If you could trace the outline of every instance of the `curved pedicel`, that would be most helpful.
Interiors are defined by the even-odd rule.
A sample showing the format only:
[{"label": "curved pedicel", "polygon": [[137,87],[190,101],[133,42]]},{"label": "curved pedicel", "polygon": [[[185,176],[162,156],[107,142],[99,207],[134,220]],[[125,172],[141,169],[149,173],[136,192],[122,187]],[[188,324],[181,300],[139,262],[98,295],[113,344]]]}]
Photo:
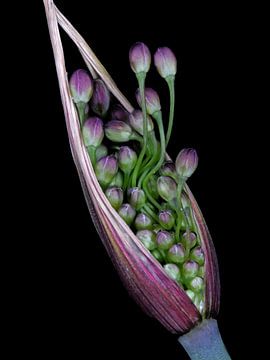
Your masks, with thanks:
[{"label": "curved pedicel", "polygon": [[[59,15],[52,1],[44,0],[59,82],[61,97],[65,113],[65,117],[72,154],[79,174],[84,193],[92,219],[103,242],[128,291],[146,312],[157,319],[172,333],[182,334],[187,332],[202,320],[200,313],[181,287],[168,276],[160,264],[142,244],[128,226],[111,206],[97,180],[91,163],[82,140],[79,120],[70,93],[61,41],[57,21],[57,13]],[[206,272],[205,281],[206,285],[205,292],[206,305],[205,316],[210,317],[215,316],[219,309],[219,302],[220,290],[217,259],[211,238],[200,210],[187,185],[185,190],[190,200],[201,240],[201,245],[205,253],[205,268]],[[131,105],[119,91],[111,79],[101,71],[102,65],[96,60],[99,64],[94,68],[113,93],[129,112],[133,111]],[[88,66],[93,65],[90,57],[84,56],[84,60],[88,61]],[[81,41],[80,46],[86,46]],[[65,18],[61,14],[63,23]],[[77,43],[79,50],[83,52]]]}]

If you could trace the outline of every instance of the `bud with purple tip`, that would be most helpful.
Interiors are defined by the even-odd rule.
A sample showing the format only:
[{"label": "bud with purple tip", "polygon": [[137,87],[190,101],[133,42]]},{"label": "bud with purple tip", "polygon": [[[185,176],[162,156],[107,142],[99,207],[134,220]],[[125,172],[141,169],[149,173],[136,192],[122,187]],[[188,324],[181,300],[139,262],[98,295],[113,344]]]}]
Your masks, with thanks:
[{"label": "bud with purple tip", "polygon": [[201,266],[204,264],[205,258],[203,251],[201,247],[202,246],[198,246],[192,250],[190,256],[191,259],[195,261]]},{"label": "bud with purple tip", "polygon": [[175,263],[178,264],[182,264],[185,260],[186,256],[185,249],[182,244],[178,243],[179,244],[174,244],[169,250],[167,254],[167,258],[169,262]]},{"label": "bud with purple tip", "polygon": [[171,230],[175,223],[175,217],[173,215],[171,210],[161,210],[158,215],[160,224],[167,230]]},{"label": "bud with purple tip", "polygon": [[97,161],[101,158],[108,155],[108,150],[106,146],[102,144],[100,145],[96,148],[96,161]]},{"label": "bud with purple tip", "polygon": [[129,115],[128,111],[124,109],[122,105],[118,104],[116,104],[113,109],[111,113],[111,117],[112,119],[121,121],[129,123]]},{"label": "bud with purple tip", "polygon": [[200,277],[197,276],[191,280],[188,284],[189,285],[187,285],[189,289],[195,292],[199,292],[203,290],[204,286],[204,280]]},{"label": "bud with purple tip", "polygon": [[150,217],[143,213],[140,213],[136,216],[134,224],[136,229],[139,230],[150,230],[152,227],[153,223]]},{"label": "bud with purple tip", "polygon": [[70,84],[70,90],[74,103],[81,103],[79,102],[85,103],[89,102],[90,99],[93,93],[93,82],[87,71],[80,69],[76,70],[71,76],[69,84]]},{"label": "bud with purple tip", "polygon": [[119,208],[118,213],[123,220],[129,225],[131,225],[134,220],[135,216],[136,216],[136,212],[132,207],[130,204],[125,203]]},{"label": "bud with purple tip", "polygon": [[177,193],[177,185],[175,181],[170,177],[166,176],[162,176],[158,178],[157,183],[157,189],[160,196],[166,201],[170,201],[174,199],[176,197]]},{"label": "bud with purple tip", "polygon": [[176,159],[175,166],[176,164],[176,170],[179,176],[185,179],[189,178],[194,172],[196,169],[198,165],[198,156],[196,150],[191,148],[187,148],[182,150],[181,150]]},{"label": "bud with purple tip", "polygon": [[117,161],[114,155],[111,155],[103,157],[97,161],[95,169],[96,176],[98,180],[102,187],[105,187],[109,185],[113,178],[116,174],[118,169],[118,166]]},{"label": "bud with purple tip", "polygon": [[90,146],[97,147],[100,145],[104,137],[103,124],[102,120],[97,117],[89,117],[84,123],[82,128],[82,132],[85,146],[88,147]]},{"label": "bud with purple tip", "polygon": [[129,57],[130,65],[133,71],[137,74],[142,73],[146,73],[149,71],[151,62],[151,54],[148,48],[145,44],[141,42],[136,42],[131,48],[129,52]]},{"label": "bud with purple tip", "polygon": [[137,155],[135,151],[129,147],[127,146],[123,146],[119,148],[118,159],[119,167],[124,173],[129,174],[133,170],[136,164],[137,160]]},{"label": "bud with purple tip", "polygon": [[160,175],[167,176],[171,177],[176,180],[177,178],[177,174],[176,170],[175,165],[172,161],[167,161],[169,162],[165,162],[161,167],[159,171]]},{"label": "bud with purple tip", "polygon": [[[156,91],[151,88],[145,88],[145,94],[146,108],[147,112],[149,115],[153,115],[156,112],[161,110],[160,100],[158,95]],[[140,107],[142,107],[141,97],[139,89],[137,89],[136,94],[136,99]]]},{"label": "bud with purple tip", "polygon": [[127,123],[117,120],[112,120],[107,123],[105,127],[105,131],[106,137],[110,140],[114,142],[125,142],[129,141],[133,139],[133,133],[132,129]]},{"label": "bud with purple tip", "polygon": [[110,187],[106,189],[105,194],[110,203],[114,209],[118,210],[122,204],[123,202],[123,192],[121,188],[115,187]]},{"label": "bud with purple tip", "polygon": [[[129,116],[129,122],[132,128],[137,131],[140,135],[143,135],[143,120],[144,122],[143,114],[141,110],[134,110]],[[154,129],[154,125],[152,120],[149,115],[148,117],[147,115],[147,128],[148,132],[152,131]]]},{"label": "bud with purple tip", "polygon": [[137,210],[139,210],[144,205],[146,201],[146,197],[144,191],[138,187],[136,187],[128,189],[127,196],[128,194],[129,203]]},{"label": "bud with purple tip", "polygon": [[148,250],[154,250],[156,247],[155,235],[153,231],[149,230],[141,230],[137,232],[136,235],[139,239],[144,245]]},{"label": "bud with purple tip", "polygon": [[104,117],[106,114],[109,108],[110,102],[110,94],[104,82],[100,79],[96,79],[94,82],[94,91],[91,100],[91,107],[93,111],[93,112],[102,117]]},{"label": "bud with purple tip", "polygon": [[190,281],[190,279],[195,278],[197,275],[199,270],[199,266],[198,263],[192,260],[188,260],[183,264],[182,271],[183,279],[184,277],[185,281]]},{"label": "bud with purple tip", "polygon": [[170,249],[170,248],[173,244],[174,243],[174,239],[173,235],[169,232],[164,230],[162,230],[158,232],[156,240],[157,242],[158,248],[162,250],[166,250]]},{"label": "bud with purple tip", "polygon": [[195,233],[193,232],[187,231],[189,232],[185,232],[182,236],[182,240],[184,245],[185,245],[186,249],[190,249],[194,247],[195,246],[197,241],[197,237]]},{"label": "bud with purple tip", "polygon": [[175,76],[177,69],[177,61],[175,56],[173,52],[167,47],[162,47],[157,49],[156,53],[154,55],[154,62],[158,72],[159,72],[160,76],[166,79],[169,76]]},{"label": "bud with purple tip", "polygon": [[177,265],[173,264],[167,264],[163,266],[165,267],[164,268],[169,277],[174,280],[178,282],[180,282],[181,278],[180,270]]}]

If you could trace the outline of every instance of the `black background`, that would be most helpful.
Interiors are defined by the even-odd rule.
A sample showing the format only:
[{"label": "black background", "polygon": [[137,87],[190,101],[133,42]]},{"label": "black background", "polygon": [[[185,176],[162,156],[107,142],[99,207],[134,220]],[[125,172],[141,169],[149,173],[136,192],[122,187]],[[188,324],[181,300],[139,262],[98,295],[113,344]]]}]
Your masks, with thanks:
[{"label": "black background", "polygon": [[[250,185],[255,177],[250,165],[254,159],[254,139],[257,135],[256,128],[246,119],[253,111],[253,106],[248,97],[248,89],[254,70],[251,58],[256,50],[249,44],[252,37],[252,21],[246,23],[244,10],[204,8],[185,9],[181,5],[176,9],[172,2],[145,8],[145,4],[135,3],[109,6],[104,3],[96,4],[79,0],[75,2],[57,1],[59,8],[85,38],[126,96],[135,104],[134,93],[137,86],[134,75],[129,67],[128,55],[129,47],[136,41],[144,41],[153,53],[158,46],[169,46],[176,54],[178,61],[178,71],[176,79],[176,112],[174,130],[168,152],[174,159],[182,147],[195,147],[199,155],[199,166],[189,183],[205,217],[214,241],[219,261],[222,288],[219,324],[224,341],[233,359],[241,359],[245,346],[251,335],[247,325],[253,315],[246,316],[252,305],[250,286],[253,282],[250,269],[246,267],[246,260],[254,256],[250,250],[255,231],[252,224],[254,217],[249,205],[251,196]],[[37,120],[39,160],[32,159],[32,166],[35,175],[32,180],[36,201],[42,207],[36,220],[41,239],[36,246],[37,261],[45,256],[42,272],[37,282],[42,292],[36,298],[42,300],[36,312],[36,326],[42,329],[41,342],[36,354],[50,353],[55,346],[54,354],[84,358],[117,357],[124,360],[131,355],[140,358],[152,357],[158,359],[189,359],[174,337],[154,320],[143,314],[124,289],[97,235],[89,215],[69,148],[52,52],[44,13],[41,5],[35,15],[41,29],[39,55],[43,73],[36,82],[42,92]],[[75,47],[63,33],[63,38],[68,73],[84,65]],[[146,83],[159,91],[166,113],[167,95],[165,83],[152,68]]]}]

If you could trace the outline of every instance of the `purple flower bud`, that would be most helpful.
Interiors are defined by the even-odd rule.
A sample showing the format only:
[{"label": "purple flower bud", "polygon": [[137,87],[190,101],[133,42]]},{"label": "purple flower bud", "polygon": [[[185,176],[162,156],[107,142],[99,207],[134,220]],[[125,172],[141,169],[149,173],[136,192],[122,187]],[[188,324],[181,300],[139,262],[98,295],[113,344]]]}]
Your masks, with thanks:
[{"label": "purple flower bud", "polygon": [[168,261],[174,263],[178,264],[182,264],[185,260],[186,255],[185,250],[185,249],[182,244],[178,243],[180,244],[174,244],[169,250],[167,256]]},{"label": "purple flower bud", "polygon": [[101,79],[98,79],[94,81],[94,90],[93,95],[91,99],[91,107],[93,111],[93,112],[102,117],[104,117],[106,114],[109,108],[110,102],[110,94],[105,84]]},{"label": "purple flower bud", "polygon": [[180,282],[181,278],[180,270],[177,265],[173,264],[167,264],[163,266],[165,267],[164,268],[169,277],[174,280],[178,282]]},{"label": "purple flower bud", "polygon": [[137,74],[141,73],[142,72],[146,73],[149,71],[151,62],[151,56],[150,52],[148,48],[145,44],[141,42],[136,42],[131,48],[129,52],[129,57],[130,65],[133,71]]},{"label": "purple flower bud", "polygon": [[182,270],[182,274],[185,281],[189,281],[197,276],[199,268],[199,267],[198,263],[192,260],[187,260],[183,265]]},{"label": "purple flower bud", "polygon": [[177,174],[175,166],[173,162],[169,161],[167,162],[165,162],[161,167],[159,171],[160,175],[167,176],[171,177],[176,180],[177,178]]},{"label": "purple flower bud", "polygon": [[138,210],[144,205],[146,201],[146,197],[144,191],[141,189],[137,187],[132,188],[128,189],[127,196],[128,194],[129,203],[137,210]]},{"label": "purple flower bud", "polygon": [[103,157],[102,158],[98,160],[96,164],[95,171],[97,178],[102,187],[105,187],[109,185],[113,178],[116,174],[118,169],[118,166],[117,161],[114,155],[111,155]]},{"label": "purple flower bud", "polygon": [[101,158],[108,155],[108,150],[106,146],[102,144],[96,148],[96,161],[97,161]]},{"label": "purple flower bud", "polygon": [[112,119],[121,121],[129,123],[129,115],[128,111],[125,110],[122,105],[118,104],[114,106],[114,108],[111,113],[111,117]]},{"label": "purple flower bud", "polygon": [[132,139],[132,130],[130,126],[124,122],[117,120],[112,120],[107,123],[105,127],[105,131],[106,137],[110,140],[114,142],[126,142]]},{"label": "purple flower bud", "polygon": [[90,117],[84,122],[82,130],[83,137],[85,146],[87,147],[90,146],[98,147],[101,143],[104,137],[103,124],[102,120],[97,117]]},{"label": "purple flower bud", "polygon": [[190,177],[194,172],[196,169],[198,165],[198,156],[196,150],[189,148],[181,150],[177,157],[175,164],[176,164],[176,170],[179,176],[186,179]]},{"label": "purple flower bud", "polygon": [[157,49],[156,53],[154,55],[154,62],[157,69],[157,70],[161,76],[161,77],[166,78],[169,76],[173,76],[176,74],[177,68],[177,61],[175,56],[173,52],[167,47],[162,47]]},{"label": "purple flower bud", "polygon": [[184,246],[185,244],[186,249],[190,249],[194,247],[195,246],[197,241],[197,237],[195,233],[188,231],[190,232],[186,232],[182,235],[182,239]]},{"label": "purple flower bud", "polygon": [[125,173],[129,173],[132,171],[136,164],[137,160],[137,155],[135,151],[129,147],[127,146],[121,146],[119,150],[118,156],[119,168]]},{"label": "purple flower bud", "polygon": [[110,186],[120,187],[120,189],[123,185],[123,183],[124,181],[122,172],[118,171],[116,175],[115,175],[110,183]]},{"label": "purple flower bud", "polygon": [[119,208],[118,213],[123,220],[129,225],[131,225],[136,215],[136,211],[134,210],[130,204],[124,204]]},{"label": "purple flower bud", "polygon": [[188,284],[189,285],[187,285],[189,289],[195,292],[199,292],[203,290],[204,286],[204,280],[201,278],[197,276],[191,280]]},{"label": "purple flower bud", "polygon": [[157,189],[159,194],[164,200],[169,201],[170,201],[176,197],[177,193],[177,185],[175,181],[170,177],[166,176],[162,176],[158,178],[157,183]]},{"label": "purple flower bud", "polygon": [[70,90],[74,103],[78,103],[81,102],[85,103],[89,102],[93,92],[93,82],[89,75],[85,70],[79,69],[72,74],[69,84],[70,84]]},{"label": "purple flower bud", "polygon": [[[143,135],[143,114],[141,110],[134,110],[129,116],[129,122],[132,128],[137,131],[140,135]],[[147,126],[148,132],[152,131],[154,129],[154,125],[152,120],[149,115],[148,117],[147,115]]]},{"label": "purple flower bud", "polygon": [[139,239],[144,245],[148,250],[153,250],[156,248],[155,235],[151,230],[141,230],[137,232],[136,235]]},{"label": "purple flower bud", "polygon": [[158,232],[156,240],[157,242],[158,248],[162,250],[167,250],[172,246],[174,242],[174,238],[170,232],[163,230],[162,230]]},{"label": "purple flower bud", "polygon": [[204,264],[205,258],[204,253],[201,247],[202,246],[197,246],[197,247],[193,249],[190,255],[190,258],[195,261],[201,266]]},{"label": "purple flower bud", "polygon": [[153,223],[150,217],[143,213],[139,213],[136,218],[134,224],[137,230],[143,230],[148,229],[149,231],[152,227]]},{"label": "purple flower bud", "polygon": [[[145,88],[145,97],[147,113],[151,115],[155,113],[156,112],[161,110],[160,100],[158,95],[156,91],[151,88]],[[136,94],[136,99],[140,107],[141,107],[141,97],[139,89],[137,89]]]},{"label": "purple flower bud", "polygon": [[175,219],[172,213],[172,211],[168,210],[161,210],[159,213],[159,219],[160,223],[166,230],[170,230],[174,225],[175,223]]},{"label": "purple flower bud", "polygon": [[105,194],[110,203],[114,209],[118,210],[122,204],[123,202],[123,192],[121,188],[115,187],[110,187],[106,189]]}]

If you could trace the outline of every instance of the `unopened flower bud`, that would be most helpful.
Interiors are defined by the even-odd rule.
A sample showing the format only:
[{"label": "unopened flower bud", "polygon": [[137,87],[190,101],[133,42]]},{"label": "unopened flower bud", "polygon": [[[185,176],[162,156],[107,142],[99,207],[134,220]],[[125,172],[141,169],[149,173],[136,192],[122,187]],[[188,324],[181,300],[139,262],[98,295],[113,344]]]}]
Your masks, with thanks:
[{"label": "unopened flower bud", "polygon": [[[141,110],[134,110],[129,116],[129,122],[132,128],[137,131],[140,135],[143,135],[143,120],[144,122],[143,114]],[[152,131],[154,129],[154,125],[152,120],[149,115],[148,117],[147,115],[147,128],[148,132]]]},{"label": "unopened flower bud", "polygon": [[[156,112],[161,110],[160,100],[158,95],[156,91],[151,88],[145,88],[145,95],[146,109],[148,114],[151,115],[155,113]],[[141,97],[139,89],[137,89],[136,94],[136,99],[140,107],[142,107]]]},{"label": "unopened flower bud", "polygon": [[123,202],[123,192],[121,188],[114,187],[110,187],[106,189],[105,194],[113,208],[117,210],[119,209]]},{"label": "unopened flower bud", "polygon": [[148,48],[145,44],[141,42],[136,42],[131,48],[129,52],[129,57],[130,65],[133,71],[137,74],[141,73],[142,72],[146,73],[149,71],[151,62],[151,54]]},{"label": "unopened flower bud", "polygon": [[84,122],[82,130],[83,137],[85,146],[87,147],[90,146],[98,147],[101,143],[104,137],[103,124],[102,120],[97,117],[90,117]]},{"label": "unopened flower bud", "polygon": [[195,246],[197,241],[197,237],[195,233],[188,231],[182,235],[182,239],[184,246],[185,244],[186,249],[190,249],[194,247]]},{"label": "unopened flower bud", "polygon": [[132,188],[128,189],[127,196],[128,194],[129,203],[137,210],[138,210],[144,205],[146,201],[146,197],[144,191],[141,189],[137,187]]},{"label": "unopened flower bud", "polygon": [[169,250],[167,256],[168,261],[174,263],[178,264],[182,264],[185,260],[185,249],[182,244],[178,243],[180,244],[174,244]]},{"label": "unopened flower bud", "polygon": [[156,258],[157,261],[161,263],[164,262],[165,258],[161,252],[159,251],[161,250],[155,249],[152,251],[152,255]]},{"label": "unopened flower bud", "polygon": [[144,245],[148,250],[153,250],[156,248],[155,235],[151,230],[141,230],[137,232],[136,235],[139,239]]},{"label": "unopened flower bud", "polygon": [[116,174],[118,169],[118,165],[115,156],[111,155],[103,157],[96,162],[95,172],[98,180],[102,187],[104,187],[108,186],[113,178]]},{"label": "unopened flower bud", "polygon": [[118,158],[119,168],[125,173],[129,173],[132,171],[136,164],[137,160],[137,155],[135,151],[129,147],[127,146],[123,146],[119,148]]},{"label": "unopened flower bud", "polygon": [[196,150],[189,148],[181,150],[176,159],[175,166],[176,166],[176,170],[179,176],[185,179],[189,178],[194,172],[196,169],[198,165],[198,156]]},{"label": "unopened flower bud", "polygon": [[70,90],[74,103],[81,103],[79,102],[85,103],[89,102],[93,92],[93,82],[89,75],[85,70],[80,69],[76,71],[71,75],[71,76],[69,84],[70,84]]},{"label": "unopened flower bud", "polygon": [[122,172],[118,171],[116,175],[113,178],[110,183],[110,186],[113,186],[122,188],[123,184],[124,181]]},{"label": "unopened flower bud", "polygon": [[157,49],[156,53],[154,55],[154,62],[157,69],[162,78],[166,78],[169,76],[173,76],[176,74],[177,68],[177,61],[175,56],[173,52],[167,47],[162,47]]},{"label": "unopened flower bud", "polygon": [[163,250],[167,250],[172,246],[174,242],[174,238],[172,234],[170,232],[163,230],[162,230],[158,232],[156,240],[157,242],[158,248]]},{"label": "unopened flower bud", "polygon": [[182,271],[183,278],[187,281],[196,277],[198,273],[199,267],[198,263],[194,261],[190,260],[188,260],[183,264]]},{"label": "unopened flower bud", "polygon": [[167,230],[171,230],[175,223],[175,218],[172,213],[172,211],[168,210],[161,210],[159,213],[159,220],[161,225]]},{"label": "unopened flower bud", "polygon": [[169,277],[178,282],[180,282],[181,278],[180,270],[177,265],[173,264],[168,264],[164,265],[164,268]]},{"label": "unopened flower bud", "polygon": [[175,166],[173,162],[169,161],[167,162],[165,162],[161,167],[159,171],[160,175],[164,176],[168,176],[171,177],[176,180],[177,178],[177,174]]},{"label": "unopened flower bud", "polygon": [[110,94],[104,82],[100,79],[96,79],[94,82],[94,91],[91,100],[91,107],[93,111],[93,112],[102,117],[104,117],[106,114],[109,108],[110,102]]},{"label": "unopened flower bud", "polygon": [[137,230],[151,229],[153,224],[153,223],[150,217],[143,213],[140,213],[136,216],[134,224]]},{"label": "unopened flower bud", "polygon": [[199,292],[203,290],[204,286],[204,282],[202,278],[197,276],[191,280],[188,284],[189,289],[195,292]]},{"label": "unopened flower bud", "polygon": [[96,161],[97,161],[103,157],[108,155],[108,150],[106,146],[102,144],[100,145],[96,148]]},{"label": "unopened flower bud", "polygon": [[113,120],[108,122],[105,126],[105,131],[106,137],[110,140],[114,142],[126,142],[132,139],[133,132],[130,126],[124,122],[117,120]]},{"label": "unopened flower bud", "polygon": [[191,259],[195,261],[201,266],[204,264],[205,258],[203,251],[201,247],[202,246],[198,246],[192,250],[190,256]]},{"label": "unopened flower bud", "polygon": [[157,189],[159,194],[164,200],[169,201],[170,201],[176,197],[177,193],[177,185],[175,181],[170,177],[166,176],[162,176],[158,178],[157,183]]},{"label": "unopened flower bud", "polygon": [[114,108],[111,113],[111,117],[112,119],[121,121],[129,123],[129,115],[128,111],[125,110],[122,106],[123,105],[117,104]]},{"label": "unopened flower bud", "polygon": [[133,209],[131,205],[126,203],[127,204],[124,204],[119,208],[118,213],[123,220],[129,225],[131,225],[136,215],[136,211]]}]

